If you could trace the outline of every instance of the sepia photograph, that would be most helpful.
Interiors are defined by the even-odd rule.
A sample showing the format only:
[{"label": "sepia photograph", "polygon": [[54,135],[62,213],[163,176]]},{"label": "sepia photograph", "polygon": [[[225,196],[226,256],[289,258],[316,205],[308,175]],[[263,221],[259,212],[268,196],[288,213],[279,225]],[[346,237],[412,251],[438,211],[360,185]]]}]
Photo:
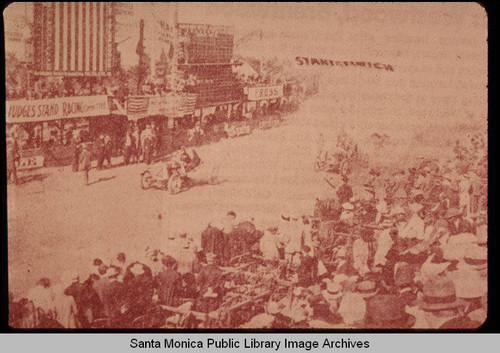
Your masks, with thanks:
[{"label": "sepia photograph", "polygon": [[13,2],[4,8],[6,166],[8,323],[12,329],[208,329],[475,330],[486,322],[488,310],[488,16],[479,3],[312,3],[22,2]]}]

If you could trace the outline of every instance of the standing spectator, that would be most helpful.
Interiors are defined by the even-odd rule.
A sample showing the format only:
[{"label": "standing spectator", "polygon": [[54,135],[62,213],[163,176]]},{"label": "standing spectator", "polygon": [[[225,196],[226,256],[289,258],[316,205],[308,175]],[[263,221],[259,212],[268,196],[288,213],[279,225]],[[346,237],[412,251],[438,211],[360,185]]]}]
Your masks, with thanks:
[{"label": "standing spectator", "polygon": [[100,134],[98,139],[97,139],[95,143],[96,143],[95,147],[97,154],[97,169],[100,170],[102,169],[104,160],[105,158],[105,146],[104,135]]},{"label": "standing spectator", "polygon": [[222,299],[220,296],[221,292],[220,283],[221,285],[222,272],[218,266],[213,263],[217,255],[209,252],[206,256],[207,265],[200,270],[198,280],[199,293],[197,302],[198,310],[205,312],[209,312],[215,310],[219,306]]},{"label": "standing spectator", "polygon": [[174,258],[168,255],[162,259],[162,263],[164,267],[162,271],[155,277],[154,282],[158,292],[158,300],[160,304],[169,305],[176,305],[176,300],[178,296],[179,292],[180,278],[180,274],[176,270],[176,266],[177,264]]},{"label": "standing spectator", "polygon": [[342,178],[343,184],[338,188],[337,193],[336,192],[340,204],[343,204],[350,201],[349,200],[353,197],[353,192],[352,188],[348,183],[349,180],[348,177],[344,175]]},{"label": "standing spectator", "polygon": [[135,137],[134,137],[132,128],[128,128],[125,139],[124,152],[124,162],[127,166],[130,162],[132,157],[136,155],[135,147],[136,145]]},{"label": "standing spectator", "polygon": [[89,186],[89,172],[91,168],[91,165],[92,155],[88,148],[88,144],[83,144],[83,147],[82,152],[80,155],[80,168],[83,172],[85,181],[85,185]]},{"label": "standing spectator", "polygon": [[156,157],[158,152],[159,152],[159,135],[158,130],[156,126],[156,123],[153,121],[151,124],[151,139],[152,153],[153,157]]},{"label": "standing spectator", "polygon": [[80,148],[81,150],[81,141],[80,136],[77,130],[75,130],[72,136],[71,141],[71,147],[73,158],[72,168],[73,172],[78,172],[79,168],[80,152],[81,154]]},{"label": "standing spectator", "polygon": [[215,227],[214,228],[210,223],[205,230],[201,234],[201,245],[204,256],[208,253],[213,253],[218,256],[220,261],[223,257],[224,253],[224,249],[226,245],[224,239],[224,235],[222,231]]},{"label": "standing spectator", "polygon": [[147,164],[149,165],[151,163],[153,146],[152,128],[150,124],[148,124],[145,129],[141,134],[141,138],[143,157],[143,161]]},{"label": "standing spectator", "polygon": [[197,121],[193,129],[189,130],[190,135],[189,139],[195,147],[201,145],[202,141],[202,137],[204,136],[204,131],[201,125],[200,121]]},{"label": "standing spectator", "polygon": [[141,149],[140,138],[139,129],[137,125],[138,124],[134,124],[133,132],[132,135],[134,139],[135,143],[134,141],[135,148],[134,149],[134,154],[130,157],[133,157],[131,159],[134,163],[138,163],[139,161],[140,156],[142,152]]},{"label": "standing spectator", "polygon": [[144,314],[152,305],[152,299],[154,290],[152,270],[144,264],[139,262],[134,262],[127,267],[123,280],[125,305],[126,305],[127,309],[125,316],[132,320],[138,316]]},{"label": "standing spectator", "polygon": [[17,171],[17,167],[16,163],[20,158],[18,148],[17,141],[11,137],[7,137],[7,180],[13,179],[14,184],[16,185],[18,184]]},{"label": "standing spectator", "polygon": [[41,146],[42,140],[42,136],[41,127],[38,123],[34,128],[34,148],[40,148]]},{"label": "standing spectator", "polygon": [[112,142],[111,138],[107,133],[104,138],[104,157],[107,162],[107,168],[111,168],[112,166],[111,158],[112,152],[112,147],[113,149]]}]

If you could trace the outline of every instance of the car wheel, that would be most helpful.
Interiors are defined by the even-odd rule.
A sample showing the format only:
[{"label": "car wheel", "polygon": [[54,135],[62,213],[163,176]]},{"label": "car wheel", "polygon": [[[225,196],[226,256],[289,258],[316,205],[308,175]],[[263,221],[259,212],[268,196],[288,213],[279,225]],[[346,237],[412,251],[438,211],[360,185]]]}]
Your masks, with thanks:
[{"label": "car wheel", "polygon": [[143,173],[141,177],[141,183],[142,189],[146,190],[150,188],[153,182],[153,179],[150,173],[150,172],[147,171]]},{"label": "car wheel", "polygon": [[168,183],[168,188],[171,194],[176,194],[181,191],[182,187],[182,179],[179,175],[175,174],[174,174],[169,178]]}]

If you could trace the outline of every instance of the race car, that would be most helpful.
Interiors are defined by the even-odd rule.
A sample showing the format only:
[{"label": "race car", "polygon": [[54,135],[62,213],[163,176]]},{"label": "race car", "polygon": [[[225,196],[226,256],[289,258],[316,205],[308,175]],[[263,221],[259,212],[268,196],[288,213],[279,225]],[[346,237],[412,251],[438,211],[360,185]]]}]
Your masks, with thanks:
[{"label": "race car", "polygon": [[141,174],[141,185],[144,190],[153,187],[169,190],[171,194],[177,194],[184,188],[188,179],[188,173],[201,164],[201,160],[196,151],[192,148],[191,152],[192,156],[190,156],[186,149],[182,148],[178,153],[168,156],[164,159],[147,167]]}]

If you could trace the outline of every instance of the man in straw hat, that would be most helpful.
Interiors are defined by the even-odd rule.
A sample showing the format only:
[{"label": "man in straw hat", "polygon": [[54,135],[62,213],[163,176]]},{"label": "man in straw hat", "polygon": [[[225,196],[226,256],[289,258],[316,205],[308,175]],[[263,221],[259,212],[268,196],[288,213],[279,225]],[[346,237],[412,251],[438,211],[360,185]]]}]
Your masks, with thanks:
[{"label": "man in straw hat", "polygon": [[463,260],[458,263],[457,267],[463,269],[471,269],[477,271],[482,277],[487,278],[487,248],[476,244],[467,248],[464,254]]},{"label": "man in straw hat", "polygon": [[365,280],[358,283],[357,282],[356,288],[356,292],[360,294],[365,300],[367,300],[372,297],[378,292],[376,283],[372,281],[369,280]]},{"label": "man in straw hat", "polygon": [[477,272],[472,269],[460,269],[450,272],[448,276],[455,284],[457,297],[464,302],[464,307],[460,311],[458,316],[447,321],[440,326],[441,329],[474,329],[479,327],[486,320],[487,300],[487,283],[486,279],[481,277]]},{"label": "man in straw hat", "polygon": [[88,143],[84,143],[83,145],[82,143],[82,151],[80,155],[80,169],[82,172],[84,177],[85,185],[89,186],[89,172],[91,168],[92,154],[89,150],[89,145]]},{"label": "man in straw hat", "polygon": [[444,323],[459,316],[464,307],[464,302],[456,297],[456,287],[452,280],[443,275],[439,275],[430,278],[423,283],[423,288],[421,296],[417,301],[417,306],[406,311],[416,316],[416,321],[414,328],[432,328],[436,329],[441,327]]}]

